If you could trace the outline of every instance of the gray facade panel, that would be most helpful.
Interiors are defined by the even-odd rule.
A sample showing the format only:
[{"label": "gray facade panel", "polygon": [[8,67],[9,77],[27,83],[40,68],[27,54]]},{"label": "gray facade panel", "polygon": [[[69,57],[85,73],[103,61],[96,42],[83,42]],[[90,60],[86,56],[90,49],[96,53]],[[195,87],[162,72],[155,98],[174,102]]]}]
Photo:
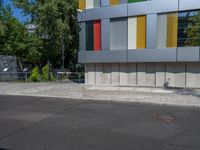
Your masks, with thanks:
[{"label": "gray facade panel", "polygon": [[126,4],[128,0],[121,0],[120,3],[122,4]]},{"label": "gray facade panel", "polygon": [[78,22],[80,22],[85,21],[86,17],[86,10],[83,10],[83,12],[79,12],[77,13],[78,17],[76,18],[78,18]]},{"label": "gray facade panel", "polygon": [[109,50],[110,48],[110,19],[102,19],[101,22],[101,42],[102,50]]},{"label": "gray facade panel", "polygon": [[199,9],[200,7],[200,0],[179,0],[180,4],[179,5],[179,10],[183,11],[182,10]]},{"label": "gray facade panel", "polygon": [[156,48],[156,39],[157,23],[157,14],[149,14],[151,15],[147,15],[147,26],[146,41],[146,47],[147,49],[152,48]]},{"label": "gray facade panel", "polygon": [[166,49],[156,49],[140,50],[128,50],[128,58],[127,62],[175,62],[176,60],[176,48],[168,48]]},{"label": "gray facade panel", "polygon": [[101,0],[101,7],[105,7],[110,5],[110,0]]},{"label": "gray facade panel", "polygon": [[85,28],[85,24],[86,23],[83,22],[79,23],[80,30],[79,33],[79,49],[80,51],[85,50],[86,50],[86,42],[85,38],[86,38]]},{"label": "gray facade panel", "polygon": [[166,12],[177,11],[178,9],[178,0],[158,0],[154,1],[150,1],[137,3],[133,3],[128,5],[128,16],[134,16],[147,14],[156,13],[162,13]]},{"label": "gray facade panel", "polygon": [[139,3],[134,3],[128,4],[128,16],[131,16],[144,15],[148,13],[149,9],[152,9],[148,6],[149,2],[141,2]]},{"label": "gray facade panel", "polygon": [[86,10],[86,14],[85,21],[92,20],[102,19],[109,18],[124,17],[128,16],[127,15],[127,4],[120,4],[122,5],[118,5],[110,7],[105,7],[93,9],[90,9]]},{"label": "gray facade panel", "polygon": [[127,20],[128,22],[127,18],[118,18],[116,19],[112,19],[110,22],[110,49],[113,50],[120,50],[127,49],[127,37],[128,39],[127,30]]},{"label": "gray facade panel", "polygon": [[101,2],[98,0],[94,0],[94,8],[101,7]]},{"label": "gray facade panel", "polygon": [[[104,7],[85,10],[81,13],[78,13],[78,21],[85,21],[101,19],[110,18],[123,17],[132,16],[145,15],[145,14],[160,13],[169,12],[178,11],[178,0],[161,0],[151,1],[147,1],[136,3],[122,4],[114,6],[109,7],[105,7],[106,6],[108,6],[109,1],[103,0],[102,3],[102,4]],[[120,2],[123,3],[127,0],[124,0]],[[192,0],[195,1],[197,0]]]},{"label": "gray facade panel", "polygon": [[79,51],[78,54],[78,63],[85,63],[85,52],[87,51]]},{"label": "gray facade panel", "polygon": [[181,48],[178,48],[177,59],[177,61],[199,61],[200,58],[199,57],[200,53],[199,55],[199,47],[185,47]]},{"label": "gray facade panel", "polygon": [[100,63],[115,62],[126,62],[126,50],[122,50],[114,51],[108,50],[108,51],[92,52],[90,51],[86,52],[86,63]]}]

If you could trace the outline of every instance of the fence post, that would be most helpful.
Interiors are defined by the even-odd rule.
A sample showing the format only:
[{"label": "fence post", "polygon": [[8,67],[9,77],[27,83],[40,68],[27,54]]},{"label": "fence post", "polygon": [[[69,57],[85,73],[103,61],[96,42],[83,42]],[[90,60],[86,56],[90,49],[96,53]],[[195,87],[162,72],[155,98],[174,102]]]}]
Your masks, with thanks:
[{"label": "fence post", "polygon": [[25,72],[25,80],[27,83],[28,79],[28,74],[29,73]]},{"label": "fence post", "polygon": [[81,75],[82,74],[78,73],[79,79],[79,83],[81,83]]}]

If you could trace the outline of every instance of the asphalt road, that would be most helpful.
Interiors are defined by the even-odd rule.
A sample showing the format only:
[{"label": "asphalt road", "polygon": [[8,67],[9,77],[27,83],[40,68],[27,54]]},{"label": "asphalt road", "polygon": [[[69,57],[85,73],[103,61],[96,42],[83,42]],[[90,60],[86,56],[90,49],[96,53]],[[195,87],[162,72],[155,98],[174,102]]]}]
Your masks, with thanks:
[{"label": "asphalt road", "polygon": [[200,109],[194,108],[185,108],[168,106],[150,105],[145,105],[141,104],[92,101],[85,101],[50,98],[44,98],[12,96],[0,96],[0,150],[200,150]]}]

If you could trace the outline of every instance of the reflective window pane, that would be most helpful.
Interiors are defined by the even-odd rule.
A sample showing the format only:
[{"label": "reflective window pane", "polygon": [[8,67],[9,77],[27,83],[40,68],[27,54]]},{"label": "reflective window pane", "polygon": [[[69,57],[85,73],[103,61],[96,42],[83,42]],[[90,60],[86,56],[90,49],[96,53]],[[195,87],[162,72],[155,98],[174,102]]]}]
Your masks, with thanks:
[{"label": "reflective window pane", "polygon": [[178,23],[179,21],[178,28],[178,46],[180,47],[195,46],[199,46],[200,44],[200,11],[189,11],[185,12],[180,12],[179,14]]}]

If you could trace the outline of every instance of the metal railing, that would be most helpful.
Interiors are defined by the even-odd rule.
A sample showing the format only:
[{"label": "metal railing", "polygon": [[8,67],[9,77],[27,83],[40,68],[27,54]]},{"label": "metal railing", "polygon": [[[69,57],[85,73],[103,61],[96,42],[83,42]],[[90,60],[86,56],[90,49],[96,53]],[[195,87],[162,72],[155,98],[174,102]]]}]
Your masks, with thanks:
[{"label": "metal railing", "polygon": [[[57,72],[53,74],[55,75],[53,76],[55,76],[57,81],[67,82],[84,83],[84,73],[82,72]],[[0,72],[0,81],[5,81],[3,82],[10,81],[23,81],[28,82],[28,78],[30,77],[31,73],[32,72]]]},{"label": "metal railing", "polygon": [[31,73],[29,72],[0,72],[0,81],[26,81],[27,83],[28,79],[28,78]]},{"label": "metal railing", "polygon": [[74,82],[83,83],[84,81],[84,73],[82,72],[58,72],[57,71],[56,76],[57,81],[70,81]]}]

